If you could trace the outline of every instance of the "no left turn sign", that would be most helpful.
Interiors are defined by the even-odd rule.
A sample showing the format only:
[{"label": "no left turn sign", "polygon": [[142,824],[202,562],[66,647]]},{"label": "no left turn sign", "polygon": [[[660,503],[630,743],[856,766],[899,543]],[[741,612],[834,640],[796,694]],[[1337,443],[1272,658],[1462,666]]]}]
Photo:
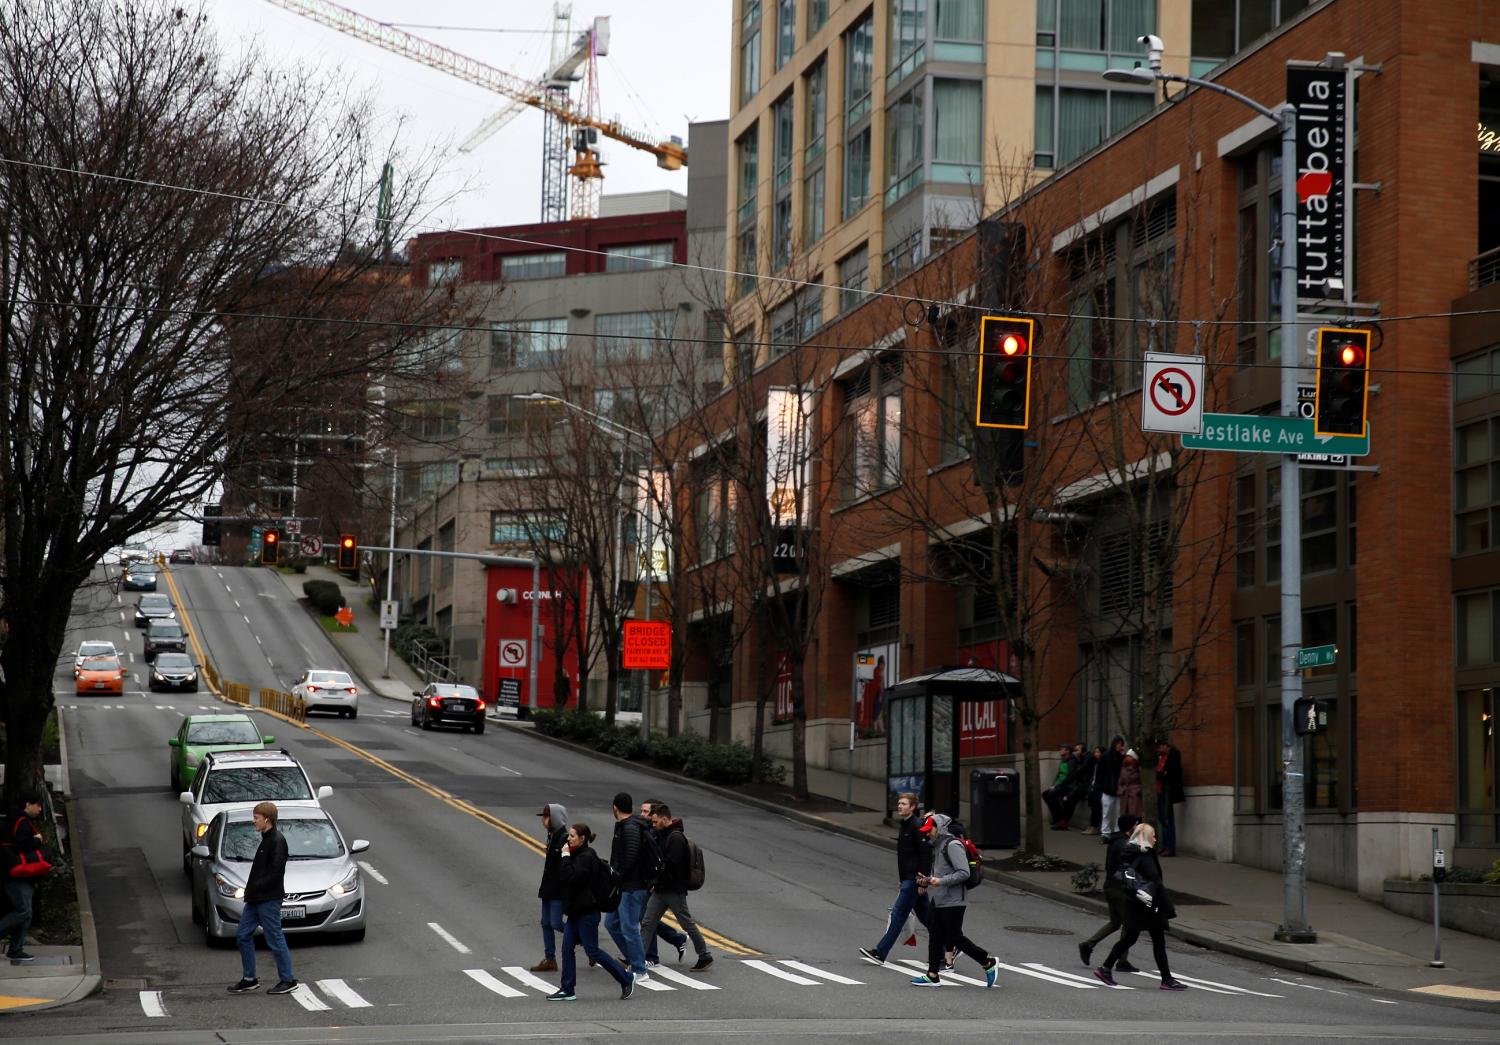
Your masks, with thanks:
[{"label": "no left turn sign", "polygon": [[519,639],[502,639],[499,644],[499,663],[501,668],[518,668],[527,666],[528,654],[526,641]]},{"label": "no left turn sign", "polygon": [[1202,426],[1202,390],[1205,357],[1160,353],[1146,353],[1143,376],[1142,415],[1142,431],[1200,434]]}]

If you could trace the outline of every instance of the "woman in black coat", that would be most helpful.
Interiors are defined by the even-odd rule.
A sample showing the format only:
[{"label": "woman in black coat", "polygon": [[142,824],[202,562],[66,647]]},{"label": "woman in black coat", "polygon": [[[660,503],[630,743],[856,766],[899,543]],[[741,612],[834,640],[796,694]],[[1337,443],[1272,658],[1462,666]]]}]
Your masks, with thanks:
[{"label": "woman in black coat", "polygon": [[562,949],[562,982],[559,990],[548,996],[548,1000],[565,1001],[576,1000],[575,990],[576,984],[575,948],[580,942],[590,960],[607,971],[621,986],[621,999],[627,999],[633,994],[634,976],[619,965],[614,958],[599,947],[598,938],[601,915],[601,899],[609,893],[611,880],[608,865],[602,861],[590,846],[596,837],[586,824],[578,823],[568,827],[567,842],[560,854],[559,875],[563,890],[564,931]]},{"label": "woman in black coat", "polygon": [[[1112,971],[1143,931],[1150,935],[1163,990],[1185,990],[1186,986],[1173,978],[1170,972],[1165,944],[1165,933],[1168,921],[1176,916],[1175,908],[1163,883],[1161,868],[1155,852],[1156,834],[1152,825],[1143,823],[1136,826],[1126,847],[1121,863],[1122,868],[1133,870],[1139,883],[1133,895],[1127,897],[1123,932],[1102,966],[1094,971],[1098,979],[1110,986],[1116,986]],[[1136,897],[1141,892],[1149,893],[1152,899],[1149,905]]]}]

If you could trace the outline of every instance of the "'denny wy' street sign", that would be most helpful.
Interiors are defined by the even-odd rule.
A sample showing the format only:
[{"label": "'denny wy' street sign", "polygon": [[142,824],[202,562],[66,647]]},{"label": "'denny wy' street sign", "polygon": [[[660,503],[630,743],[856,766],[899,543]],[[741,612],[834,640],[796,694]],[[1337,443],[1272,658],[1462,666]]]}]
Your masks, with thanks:
[{"label": "'denny wy' street sign", "polygon": [[1330,644],[1313,647],[1305,647],[1298,650],[1296,658],[1297,668],[1307,668],[1331,666],[1335,663],[1337,650],[1335,645]]},{"label": "'denny wy' street sign", "polygon": [[1315,435],[1313,419],[1298,417],[1204,413],[1201,433],[1183,435],[1183,448],[1221,451],[1275,453],[1324,453],[1362,456],[1370,453],[1370,427],[1367,422],[1364,437]]}]

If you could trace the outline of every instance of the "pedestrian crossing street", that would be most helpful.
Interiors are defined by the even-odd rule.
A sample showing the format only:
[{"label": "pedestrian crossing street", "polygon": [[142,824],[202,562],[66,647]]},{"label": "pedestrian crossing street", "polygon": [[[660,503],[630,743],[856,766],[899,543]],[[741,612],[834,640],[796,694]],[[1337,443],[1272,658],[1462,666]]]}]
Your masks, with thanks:
[{"label": "pedestrian crossing street", "polygon": [[[652,968],[649,980],[637,983],[637,996],[675,993],[689,997],[701,992],[755,990],[770,983],[775,989],[802,991],[824,988],[886,992],[926,970],[924,961],[908,958],[837,971],[809,961],[782,958],[738,959],[718,957],[708,974],[694,974],[667,966]],[[1038,962],[1001,963],[998,990],[1042,986],[1069,991],[1154,991],[1160,974],[1150,969],[1131,974],[1118,974],[1119,984],[1108,987],[1083,968],[1073,972]],[[516,964],[489,968],[464,968],[461,972],[479,1000],[517,1002],[540,1001],[558,989],[558,974],[546,978]],[[305,980],[289,997],[308,1013],[372,1008],[384,994],[374,985],[359,988],[344,978]],[[1287,995],[1253,986],[1241,985],[1173,972],[1175,977],[1193,990],[1246,999],[1281,999]],[[170,1018],[173,996],[201,1001],[205,988],[182,988],[177,991],[139,991],[141,1013],[152,1019]],[[580,953],[578,970],[582,995],[588,1000],[604,1001],[614,999],[614,983],[597,970],[590,970]],[[987,989],[981,976],[944,971],[941,982],[945,988]],[[1266,981],[1312,990],[1325,990],[1312,985],[1281,980]],[[1389,1005],[1397,1002],[1365,995],[1367,1001]],[[593,977],[606,980],[595,998]]]}]

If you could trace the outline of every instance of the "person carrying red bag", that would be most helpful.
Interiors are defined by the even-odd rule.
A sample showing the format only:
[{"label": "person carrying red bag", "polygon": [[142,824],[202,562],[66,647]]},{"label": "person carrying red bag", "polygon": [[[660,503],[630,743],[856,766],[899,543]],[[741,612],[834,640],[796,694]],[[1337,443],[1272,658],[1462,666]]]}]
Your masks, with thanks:
[{"label": "person carrying red bag", "polygon": [[23,949],[26,932],[32,922],[33,898],[37,883],[51,870],[43,841],[34,824],[42,812],[42,802],[39,793],[23,794],[19,808],[6,817],[4,841],[4,888],[11,907],[10,913],[0,919],[0,940],[9,937],[6,956],[13,964],[36,960]]}]

